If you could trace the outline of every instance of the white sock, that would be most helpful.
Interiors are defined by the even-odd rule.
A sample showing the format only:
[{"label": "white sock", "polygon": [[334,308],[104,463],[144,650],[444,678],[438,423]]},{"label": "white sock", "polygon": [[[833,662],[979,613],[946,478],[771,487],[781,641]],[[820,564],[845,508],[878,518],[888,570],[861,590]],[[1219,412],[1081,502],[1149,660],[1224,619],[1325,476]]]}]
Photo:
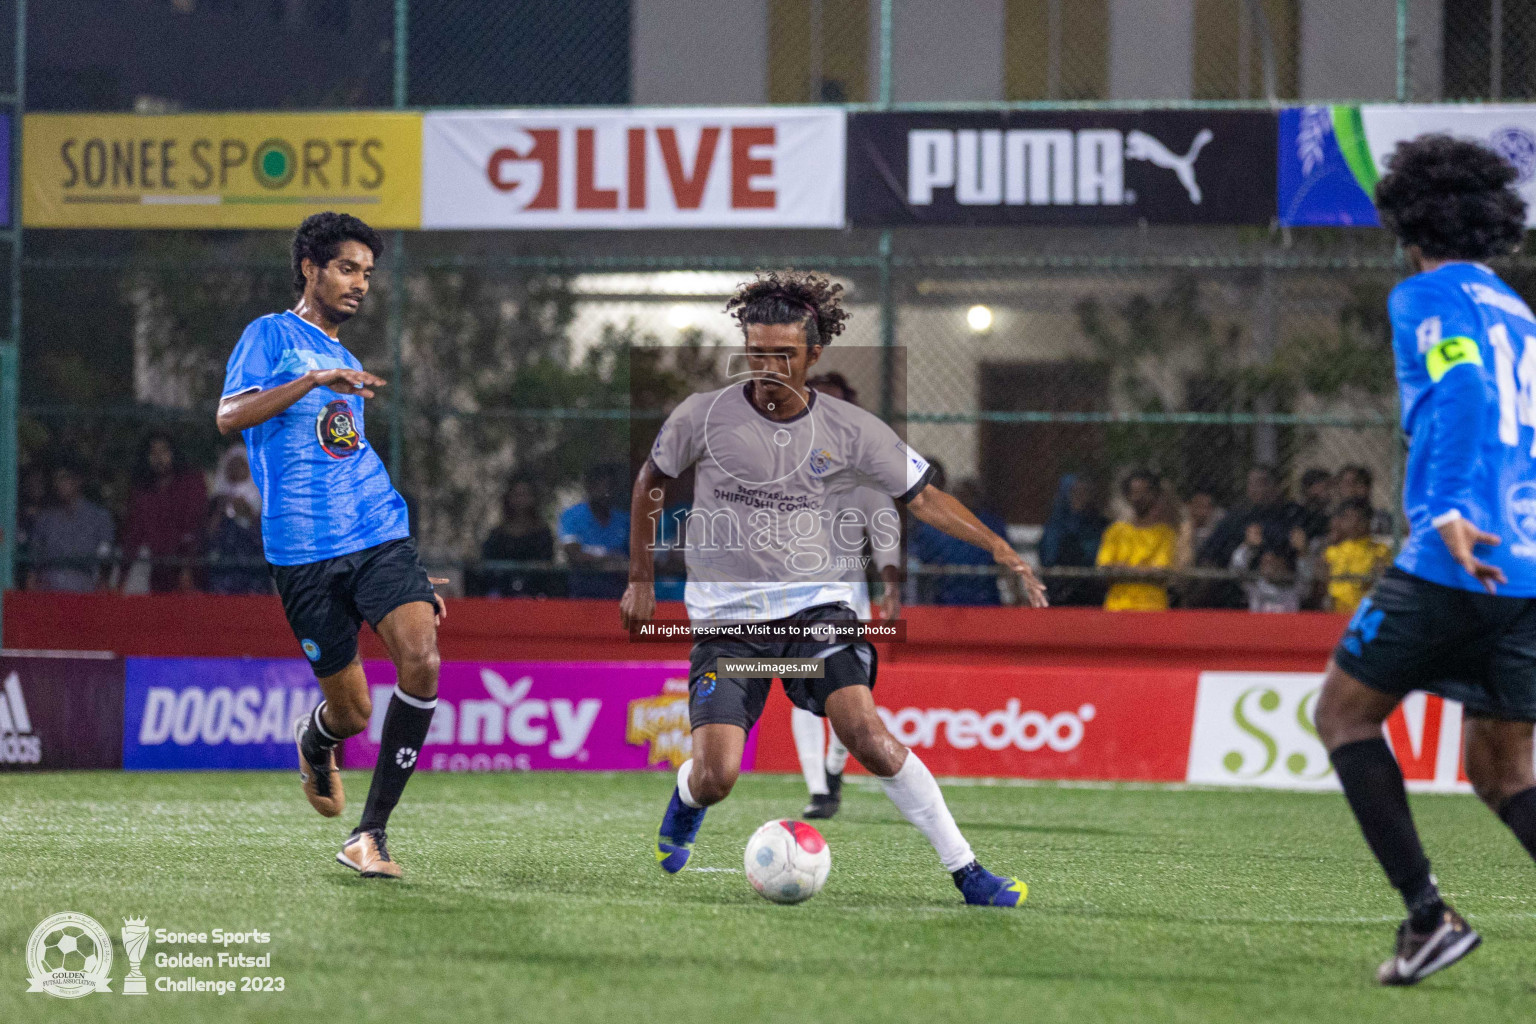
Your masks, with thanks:
[{"label": "white sock", "polygon": [[828,722],[829,741],[825,760],[826,772],[833,775],[838,775],[843,773],[849,754],[848,750]]},{"label": "white sock", "polygon": [[825,758],[824,754],[825,734],[821,718],[810,712],[795,706],[792,710],[792,734],[804,780],[811,795],[828,795],[825,774]]},{"label": "white sock", "polygon": [[690,758],[679,768],[677,778],[677,787],[680,799],[688,807],[697,809],[704,806],[693,798],[689,785],[689,778],[694,760]]},{"label": "white sock", "polygon": [[924,834],[936,850],[945,869],[952,872],[968,865],[975,858],[972,849],[960,831],[933,776],[915,753],[909,750],[905,762],[894,777],[880,779],[882,787],[904,817]]}]

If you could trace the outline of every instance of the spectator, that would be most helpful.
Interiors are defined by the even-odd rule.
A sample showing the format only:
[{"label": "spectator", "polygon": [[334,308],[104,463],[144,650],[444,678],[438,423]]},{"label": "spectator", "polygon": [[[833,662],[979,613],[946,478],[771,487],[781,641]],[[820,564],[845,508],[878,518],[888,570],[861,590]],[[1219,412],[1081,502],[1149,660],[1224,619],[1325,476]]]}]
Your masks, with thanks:
[{"label": "spectator", "polygon": [[[133,559],[194,558],[202,554],[209,499],[203,473],[185,467],[170,435],[162,432],[150,433],[141,446],[122,537],[124,583]],[[156,593],[195,590],[192,565],[152,564],[149,575],[149,591]]]},{"label": "spectator", "polygon": [[[956,539],[925,523],[917,522],[911,534],[911,550],[918,562],[929,567],[950,567],[993,566],[993,558],[986,552]],[[925,587],[932,603],[940,605],[999,605],[1001,601],[996,574],[989,572],[938,575],[931,588]],[[972,477],[955,484],[953,495],[971,509],[982,523],[1001,536],[1006,536],[1007,525],[1001,516],[987,508],[978,484]],[[933,462],[937,469],[930,483],[943,490],[942,467]]]},{"label": "spectator", "polygon": [[1301,525],[1309,542],[1328,537],[1331,515],[1335,502],[1335,480],[1327,470],[1314,467],[1304,472],[1301,479],[1301,501],[1303,512]]},{"label": "spectator", "polygon": [[[1105,530],[1096,563],[1103,567],[1145,570],[1171,568],[1178,538],[1172,526],[1158,518],[1161,490],[1160,479],[1151,471],[1139,470],[1130,474],[1122,483],[1122,494],[1131,509],[1132,519],[1116,521]],[[1164,584],[1135,579],[1123,579],[1110,587],[1104,602],[1105,610],[1161,610],[1168,608],[1168,590]]]},{"label": "spectator", "polygon": [[32,527],[38,517],[47,506],[49,485],[48,473],[40,466],[31,465],[21,471],[18,488],[17,529],[16,545],[18,557],[24,566],[29,556]]},{"label": "spectator", "polygon": [[1391,514],[1375,507],[1373,497],[1373,474],[1369,468],[1356,464],[1343,467],[1338,474],[1338,495],[1340,502],[1362,501],[1370,511],[1370,521],[1369,532],[1373,535],[1382,536],[1394,534],[1394,526]]},{"label": "spectator", "polygon": [[1296,551],[1288,544],[1267,544],[1258,551],[1256,578],[1246,581],[1244,585],[1251,613],[1299,612],[1303,585],[1296,572]]},{"label": "spectator", "polygon": [[1220,507],[1211,491],[1197,488],[1190,496],[1186,506],[1184,519],[1179,528],[1179,539],[1175,563],[1180,569],[1194,565],[1196,554],[1208,539],[1225,514],[1225,510]]},{"label": "spectator", "polygon": [[[511,479],[501,500],[501,522],[485,539],[480,550],[483,562],[509,561],[550,562],[554,556],[554,536],[543,518],[541,498],[534,477],[520,472]],[[531,569],[484,568],[481,580],[482,591],[487,597],[551,596],[560,590],[551,572]]]},{"label": "spectator", "polygon": [[[1051,512],[1044,526],[1039,547],[1042,568],[1095,566],[1101,539],[1109,523],[1098,507],[1096,488],[1084,474],[1067,474],[1061,478]],[[1098,605],[1103,599],[1104,588],[1097,579],[1054,579],[1048,582],[1049,599],[1052,605]]]},{"label": "spectator", "polygon": [[1286,499],[1278,473],[1272,466],[1258,465],[1249,470],[1246,485],[1246,502],[1223,517],[1197,554],[1201,564],[1224,568],[1229,564],[1233,553],[1242,542],[1250,524],[1258,523],[1263,529],[1267,544],[1278,545],[1288,544],[1292,529],[1302,524],[1303,507]]},{"label": "spectator", "polygon": [[572,567],[568,591],[570,597],[618,599],[625,589],[627,572],[616,569],[616,563],[627,558],[630,526],[630,512],[615,508],[614,503],[622,487],[623,473],[617,465],[606,464],[591,467],[583,477],[587,500],[565,509],[559,517],[559,539],[568,562]]},{"label": "spectator", "polygon": [[1333,517],[1333,529],[1337,539],[1325,549],[1323,556],[1328,576],[1327,597],[1331,611],[1353,614],[1360,602],[1369,591],[1375,577],[1390,560],[1389,546],[1372,538],[1370,530],[1371,509],[1365,501],[1354,499],[1343,503]]},{"label": "spectator", "polygon": [[215,594],[262,594],[271,592],[270,575],[264,564],[264,551],[261,532],[262,497],[251,475],[245,444],[238,443],[229,447],[220,458],[212,492],[209,534],[210,565],[206,580],[206,589]]},{"label": "spectator", "polygon": [[113,548],[115,530],[111,515],[103,508],[83,496],[81,471],[73,464],[64,464],[54,469],[52,479],[54,504],[37,515],[28,541],[34,568],[28,573],[27,589],[55,591],[85,592],[104,587],[107,581],[106,575]]}]

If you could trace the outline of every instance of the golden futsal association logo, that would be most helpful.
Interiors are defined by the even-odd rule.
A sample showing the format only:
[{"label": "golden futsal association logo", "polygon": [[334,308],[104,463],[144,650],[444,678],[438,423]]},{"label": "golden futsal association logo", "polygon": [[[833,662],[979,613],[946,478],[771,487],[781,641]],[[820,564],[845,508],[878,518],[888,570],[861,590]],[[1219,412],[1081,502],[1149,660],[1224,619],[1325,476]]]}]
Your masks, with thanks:
[{"label": "golden futsal association logo", "polygon": [[51,916],[40,923],[30,936],[26,949],[26,962],[29,974],[28,992],[45,992],[56,997],[74,999],[96,992],[110,992],[110,975],[113,959],[113,947],[109,934],[97,921],[83,914],[67,912]]}]

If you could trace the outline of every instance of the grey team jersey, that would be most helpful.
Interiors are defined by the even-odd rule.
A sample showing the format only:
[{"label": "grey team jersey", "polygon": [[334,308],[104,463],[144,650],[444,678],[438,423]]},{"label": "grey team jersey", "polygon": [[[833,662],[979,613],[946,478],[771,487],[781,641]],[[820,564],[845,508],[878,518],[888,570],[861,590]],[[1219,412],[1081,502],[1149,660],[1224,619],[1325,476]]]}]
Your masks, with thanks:
[{"label": "grey team jersey", "polygon": [[672,478],[696,464],[694,502],[686,524],[687,610],[693,621],[768,621],[787,617],[808,607],[841,601],[852,606],[856,600],[850,581],[867,532],[875,548],[893,548],[899,541],[895,519],[876,516],[871,522],[855,492],[863,487],[906,501],[917,494],[933,475],[929,465],[877,417],[851,404],[812,392],[809,407],[790,420],[776,421],[755,409],[746,395],[747,384],[738,383],[719,390],[690,396],[665,421],[653,445],[650,460],[661,473]]},{"label": "grey team jersey", "polygon": [[[866,487],[860,487],[844,498],[843,507],[857,509],[861,522],[866,523],[865,535],[869,543],[870,561],[877,573],[884,567],[900,565],[900,517],[891,498],[882,492]],[[853,593],[852,607],[862,621],[872,620],[871,594],[866,571],[863,564],[849,561],[846,576]]]}]

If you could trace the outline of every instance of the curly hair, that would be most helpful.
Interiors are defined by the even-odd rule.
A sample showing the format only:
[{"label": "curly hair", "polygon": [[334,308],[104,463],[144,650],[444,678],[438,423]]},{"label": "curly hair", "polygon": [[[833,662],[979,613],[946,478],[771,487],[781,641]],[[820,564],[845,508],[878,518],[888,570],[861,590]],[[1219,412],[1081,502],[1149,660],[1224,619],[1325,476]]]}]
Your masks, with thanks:
[{"label": "curly hair", "polygon": [[1441,134],[1430,134],[1399,143],[1387,163],[1388,173],[1376,184],[1375,201],[1383,222],[1406,245],[1418,246],[1426,257],[1434,259],[1483,259],[1512,253],[1520,243],[1525,225],[1526,203],[1513,186],[1518,172],[1498,154],[1482,144]]},{"label": "curly hair", "polygon": [[843,286],[818,273],[785,269],[774,271],[759,271],[752,281],[742,284],[726,304],[726,311],[740,323],[744,332],[749,324],[779,324],[804,323],[807,346],[825,345],[843,331],[848,314],[840,305]]},{"label": "curly hair", "polygon": [[306,282],[301,268],[306,257],[318,267],[324,267],[334,258],[341,243],[348,240],[360,242],[371,250],[376,261],[383,255],[384,247],[381,235],[363,221],[349,214],[328,211],[311,215],[303,221],[295,233],[292,244],[292,260],[293,286],[296,294],[302,295]]}]

